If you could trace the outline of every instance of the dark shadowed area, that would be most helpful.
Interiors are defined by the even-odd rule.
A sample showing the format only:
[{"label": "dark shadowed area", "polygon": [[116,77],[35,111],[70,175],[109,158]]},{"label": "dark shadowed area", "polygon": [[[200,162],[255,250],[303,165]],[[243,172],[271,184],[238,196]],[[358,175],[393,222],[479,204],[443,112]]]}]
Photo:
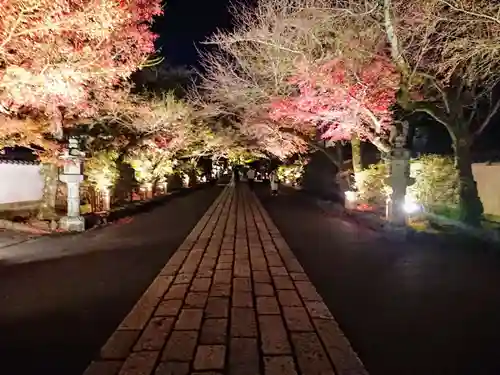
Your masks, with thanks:
[{"label": "dark shadowed area", "polygon": [[[175,198],[153,211],[134,217],[130,224],[115,225],[99,230],[82,234],[80,241],[75,241],[75,249],[67,249],[66,256],[43,261],[16,265],[0,266],[0,373],[22,375],[42,374],[61,375],[80,375],[90,360],[95,357],[102,345],[135,303],[221,190],[217,186]],[[92,236],[98,236],[99,249],[89,249],[71,256],[71,250],[76,252],[86,249],[87,243],[93,243]]]},{"label": "dark shadowed area", "polygon": [[418,375],[425,374],[448,375],[496,375],[500,373],[500,289],[500,257],[498,253],[460,245],[446,246],[431,243],[425,244],[400,243],[384,239],[382,235],[348,221],[324,214],[309,198],[295,191],[285,190],[276,198],[269,197],[268,187],[260,186],[258,193],[264,205],[324,299],[346,335],[360,355],[371,375]]}]

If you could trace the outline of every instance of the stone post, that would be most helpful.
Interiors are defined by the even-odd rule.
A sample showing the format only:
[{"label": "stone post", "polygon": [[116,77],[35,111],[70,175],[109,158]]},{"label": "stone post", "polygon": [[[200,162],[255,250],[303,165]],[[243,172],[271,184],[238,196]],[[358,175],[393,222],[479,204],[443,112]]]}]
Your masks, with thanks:
[{"label": "stone post", "polygon": [[386,217],[389,222],[397,226],[402,226],[406,225],[407,215],[403,208],[405,203],[406,189],[410,182],[409,176],[410,168],[409,162],[411,153],[405,146],[408,133],[408,122],[402,122],[402,128],[395,137],[393,142],[394,146],[386,161],[388,168],[388,179],[385,181],[392,187],[392,195],[387,199]]},{"label": "stone post", "polygon": [[85,228],[84,219],[80,214],[80,185],[83,180],[82,167],[82,161],[83,153],[79,150],[78,139],[72,136],[69,141],[69,148],[63,153],[64,165],[63,173],[59,177],[60,181],[67,185],[67,215],[61,218],[59,224],[60,228],[69,231],[83,232]]},{"label": "stone post", "polygon": [[107,187],[103,189],[101,193],[102,195],[103,206],[102,209],[104,211],[110,211],[111,207],[110,208],[111,198],[110,188]]}]

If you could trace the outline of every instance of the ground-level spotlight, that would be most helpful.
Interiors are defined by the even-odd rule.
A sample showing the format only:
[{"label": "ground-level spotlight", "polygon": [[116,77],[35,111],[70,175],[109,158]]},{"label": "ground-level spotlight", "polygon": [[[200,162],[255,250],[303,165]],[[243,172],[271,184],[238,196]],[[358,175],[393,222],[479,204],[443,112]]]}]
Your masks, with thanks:
[{"label": "ground-level spotlight", "polygon": [[403,210],[408,214],[414,214],[422,211],[422,206],[417,202],[411,198],[407,196],[405,197],[405,201],[403,205]]},{"label": "ground-level spotlight", "polygon": [[345,194],[345,199],[352,202],[357,200],[357,193],[354,191],[346,191]]},{"label": "ground-level spotlight", "polygon": [[357,198],[358,200],[357,193],[354,191],[347,191],[343,194],[345,194],[345,208],[348,209],[355,209],[357,205]]}]

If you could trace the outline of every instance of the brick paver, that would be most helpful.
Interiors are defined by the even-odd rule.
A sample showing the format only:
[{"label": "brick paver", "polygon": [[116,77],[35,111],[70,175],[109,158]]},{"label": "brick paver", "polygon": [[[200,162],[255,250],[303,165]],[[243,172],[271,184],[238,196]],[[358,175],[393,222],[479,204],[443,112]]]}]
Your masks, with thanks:
[{"label": "brick paver", "polygon": [[332,315],[269,216],[253,193],[244,185],[238,188],[228,186],[207,211],[101,350],[100,357],[90,364],[84,375],[223,375],[367,375],[366,370],[337,325]]}]

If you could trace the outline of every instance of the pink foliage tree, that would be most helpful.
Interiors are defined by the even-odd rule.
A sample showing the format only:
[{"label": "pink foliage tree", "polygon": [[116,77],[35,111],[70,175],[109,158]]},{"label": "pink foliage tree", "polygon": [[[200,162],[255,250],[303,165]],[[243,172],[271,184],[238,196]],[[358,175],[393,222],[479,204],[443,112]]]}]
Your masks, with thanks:
[{"label": "pink foliage tree", "polygon": [[390,108],[396,100],[396,94],[399,88],[399,75],[391,62],[380,58],[375,58],[357,68],[351,63],[341,59],[334,59],[317,67],[303,66],[300,74],[292,78],[291,83],[298,86],[298,95],[272,101],[269,115],[275,121],[281,121],[285,120],[294,124],[297,128],[315,126],[323,138],[337,141],[344,140],[350,140],[353,134],[364,140],[372,142],[383,151],[387,151],[391,146],[384,140],[392,123],[392,116]]},{"label": "pink foliage tree", "polygon": [[57,132],[61,131],[63,118],[93,116],[105,102],[114,100],[116,85],[143,64],[154,50],[154,41],[157,36],[148,30],[154,16],[162,14],[161,0],[0,0],[0,110],[6,115],[16,114],[20,110],[33,109],[41,112],[52,118]]}]

